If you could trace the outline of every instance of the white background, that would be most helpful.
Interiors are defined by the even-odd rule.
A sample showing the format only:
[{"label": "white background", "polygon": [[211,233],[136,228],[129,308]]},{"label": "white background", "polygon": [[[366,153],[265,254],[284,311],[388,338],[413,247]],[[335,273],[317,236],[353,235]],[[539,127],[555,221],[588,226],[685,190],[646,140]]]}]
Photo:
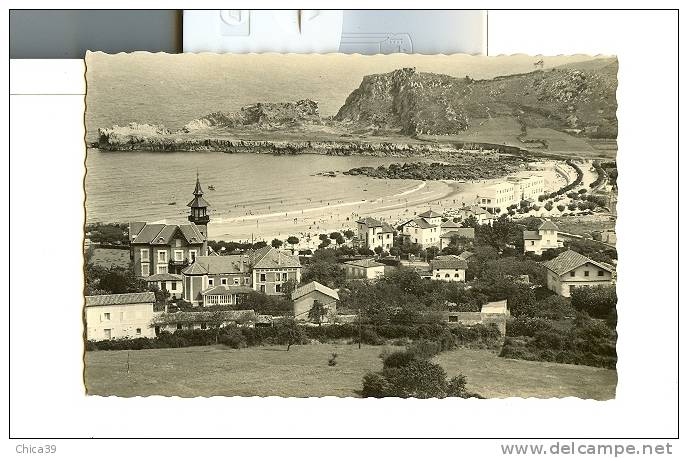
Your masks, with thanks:
[{"label": "white background", "polygon": [[[157,397],[129,399],[86,397],[83,391],[81,350],[82,265],[81,244],[83,218],[84,100],[83,64],[79,61],[12,62],[11,94],[51,93],[56,95],[12,95],[10,110],[11,270],[9,304],[11,315],[5,331],[11,329],[11,424],[9,430],[11,437],[438,437],[668,437],[677,436],[678,340],[678,109],[677,12],[490,11],[489,16],[489,54],[616,54],[619,59],[619,217],[618,221],[619,383],[616,400],[603,402],[577,400],[397,400],[241,398],[182,399]],[[106,457],[163,451],[176,457],[213,449],[225,455],[242,452],[342,456],[382,454],[404,456],[438,453],[466,453],[470,456],[501,456],[497,441],[409,442],[284,442],[254,443],[141,441],[57,442],[63,456],[86,456],[87,451]],[[10,454],[18,443],[56,443],[43,440],[14,440],[4,445]]]}]

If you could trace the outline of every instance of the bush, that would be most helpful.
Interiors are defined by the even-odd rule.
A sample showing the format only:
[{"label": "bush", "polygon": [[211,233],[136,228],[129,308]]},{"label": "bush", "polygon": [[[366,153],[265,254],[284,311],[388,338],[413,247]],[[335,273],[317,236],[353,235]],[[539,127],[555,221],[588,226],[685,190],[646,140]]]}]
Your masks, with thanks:
[{"label": "bush", "polygon": [[368,372],[363,378],[362,396],[365,397],[381,398],[387,396],[387,385],[385,377],[380,373]]},{"label": "bush", "polygon": [[565,344],[565,340],[563,336],[559,333],[546,330],[540,330],[535,333],[532,343],[536,348],[548,350],[561,350]]},{"label": "bush", "polygon": [[[361,331],[360,339],[361,343],[371,345],[383,345],[386,340],[379,336],[374,330],[370,328],[364,327]],[[357,343],[359,339],[357,335],[354,341]]]},{"label": "bush", "polygon": [[442,367],[425,359],[414,359],[408,364],[398,368],[391,368],[383,369],[383,375],[386,381],[386,396],[391,396],[405,398],[411,397],[424,399],[429,398],[441,398],[446,397],[447,389],[446,373]]},{"label": "bush", "polygon": [[533,337],[537,332],[541,331],[554,332],[554,328],[551,321],[547,319],[532,317],[519,317],[507,321],[506,328],[506,335],[510,337],[524,336],[529,337]]},{"label": "bush", "polygon": [[591,317],[606,319],[610,317],[615,311],[617,300],[616,289],[612,286],[592,286],[594,287],[575,288],[571,294],[571,305],[577,310],[588,313]]},{"label": "bush", "polygon": [[394,351],[384,357],[383,362],[383,368],[396,368],[404,366],[408,364],[415,358],[414,354],[408,351]]},{"label": "bush", "polygon": [[438,354],[442,351],[442,346],[440,342],[431,340],[421,339],[408,347],[407,350],[412,356],[418,359],[430,359]]},{"label": "bush", "polygon": [[230,347],[236,349],[245,348],[247,345],[246,339],[243,334],[238,328],[234,327],[226,328],[224,332],[218,336],[218,342],[222,344]]}]

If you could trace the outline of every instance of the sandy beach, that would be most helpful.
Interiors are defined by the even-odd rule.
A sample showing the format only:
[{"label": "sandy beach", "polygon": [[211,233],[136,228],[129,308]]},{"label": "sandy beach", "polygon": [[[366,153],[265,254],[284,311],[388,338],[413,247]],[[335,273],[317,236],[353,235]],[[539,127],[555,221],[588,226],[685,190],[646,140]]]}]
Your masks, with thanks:
[{"label": "sandy beach", "polygon": [[[248,241],[271,241],[274,237],[283,240],[294,234],[301,240],[300,246],[316,247],[319,243],[318,234],[349,229],[356,230],[356,221],[362,217],[371,216],[395,226],[430,208],[441,213],[467,205],[472,205],[481,189],[500,180],[494,179],[470,182],[446,181],[416,181],[410,189],[390,195],[378,195],[357,201],[316,201],[309,198],[302,207],[281,212],[268,212],[252,211],[242,216],[233,217],[211,216],[212,220],[209,230],[209,238],[219,240]],[[545,162],[541,170],[520,172],[512,176],[525,176],[537,172],[545,177],[547,190],[559,189],[564,183],[564,179],[553,170],[554,162]],[[342,177],[336,177],[331,180],[337,180]]]}]

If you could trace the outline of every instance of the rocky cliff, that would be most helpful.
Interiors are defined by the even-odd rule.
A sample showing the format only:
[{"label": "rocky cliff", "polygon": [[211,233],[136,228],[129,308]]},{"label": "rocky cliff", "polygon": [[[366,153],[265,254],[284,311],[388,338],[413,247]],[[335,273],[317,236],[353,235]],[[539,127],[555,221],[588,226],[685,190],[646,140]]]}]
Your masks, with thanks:
[{"label": "rocky cliff", "polygon": [[495,78],[491,80],[473,80],[469,77],[457,78],[440,74],[418,72],[412,68],[405,68],[386,73],[365,76],[358,88],[351,93],[335,117],[337,121],[354,124],[359,128],[398,130],[405,135],[450,135],[460,133],[486,119],[497,116],[515,117],[525,130],[530,127],[548,127],[559,130],[575,130],[584,135],[615,138],[617,129],[616,114],[617,61],[613,59],[597,59],[592,61],[546,70]]}]

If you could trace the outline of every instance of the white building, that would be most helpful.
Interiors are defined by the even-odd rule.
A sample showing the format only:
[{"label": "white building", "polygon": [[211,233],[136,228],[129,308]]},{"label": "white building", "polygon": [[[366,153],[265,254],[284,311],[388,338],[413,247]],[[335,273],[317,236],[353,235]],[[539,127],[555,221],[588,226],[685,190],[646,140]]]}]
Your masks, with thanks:
[{"label": "white building", "polygon": [[460,256],[448,255],[446,256],[438,256],[430,262],[431,280],[440,281],[465,282],[465,272],[468,267],[468,262]]},{"label": "white building", "polygon": [[539,226],[537,231],[523,231],[524,247],[524,254],[530,252],[541,256],[544,251],[561,247],[562,245],[558,240],[558,227],[548,219]]},{"label": "white building", "polygon": [[374,251],[377,246],[388,252],[392,247],[394,243],[394,229],[389,224],[370,217],[366,217],[357,221],[357,226],[358,232],[357,237],[361,247],[367,248]]},{"label": "white building", "polygon": [[480,207],[484,209],[494,210],[498,208],[503,212],[508,206],[516,204],[523,200],[536,200],[538,196],[544,193],[545,187],[545,181],[543,177],[539,175],[533,175],[528,177],[510,177],[504,180],[483,188],[476,198],[476,204]]},{"label": "white building", "polygon": [[155,337],[155,331],[150,327],[153,316],[153,308],[155,301],[155,294],[151,292],[116,294],[85,296],[85,308],[87,339],[96,341],[127,338],[148,337]]},{"label": "white building", "polygon": [[170,295],[170,297],[174,299],[183,297],[183,279],[182,275],[166,273],[157,274],[144,278],[149,285],[156,285],[161,291],[166,290]]},{"label": "white building", "polygon": [[356,260],[344,262],[344,267],[347,279],[375,279],[384,275],[384,269],[385,265],[372,259],[364,259],[360,260]]},{"label": "white building", "polygon": [[326,313],[321,319],[322,322],[332,322],[336,316],[336,309],[339,299],[338,292],[317,282],[313,281],[296,289],[292,292],[292,299],[294,303],[293,311],[295,320],[300,321],[311,321],[308,315],[316,300],[324,307]]},{"label": "white building", "polygon": [[614,284],[613,274],[614,272],[614,267],[608,264],[595,261],[572,250],[568,250],[555,258],[541,264],[547,269],[547,287],[551,290],[560,295],[566,297],[570,297],[573,289],[582,287],[603,285],[601,286],[610,286]]},{"label": "white building", "polygon": [[402,234],[406,242],[417,244],[424,248],[431,246],[438,246],[440,242],[440,237],[442,233],[442,223],[440,214],[430,210],[428,210],[417,217],[407,222],[402,225]]},{"label": "white building", "polygon": [[492,225],[494,217],[491,213],[484,209],[478,206],[469,206],[459,209],[459,216],[462,221],[472,217],[476,220],[479,225]]},{"label": "white building", "polygon": [[[444,247],[451,246],[452,240],[459,240],[463,241],[468,240],[473,241],[475,238],[475,230],[473,227],[467,228],[463,228],[459,227],[449,231],[443,232],[440,238],[440,243],[439,247],[441,251]],[[462,250],[466,246],[461,246]]]}]

